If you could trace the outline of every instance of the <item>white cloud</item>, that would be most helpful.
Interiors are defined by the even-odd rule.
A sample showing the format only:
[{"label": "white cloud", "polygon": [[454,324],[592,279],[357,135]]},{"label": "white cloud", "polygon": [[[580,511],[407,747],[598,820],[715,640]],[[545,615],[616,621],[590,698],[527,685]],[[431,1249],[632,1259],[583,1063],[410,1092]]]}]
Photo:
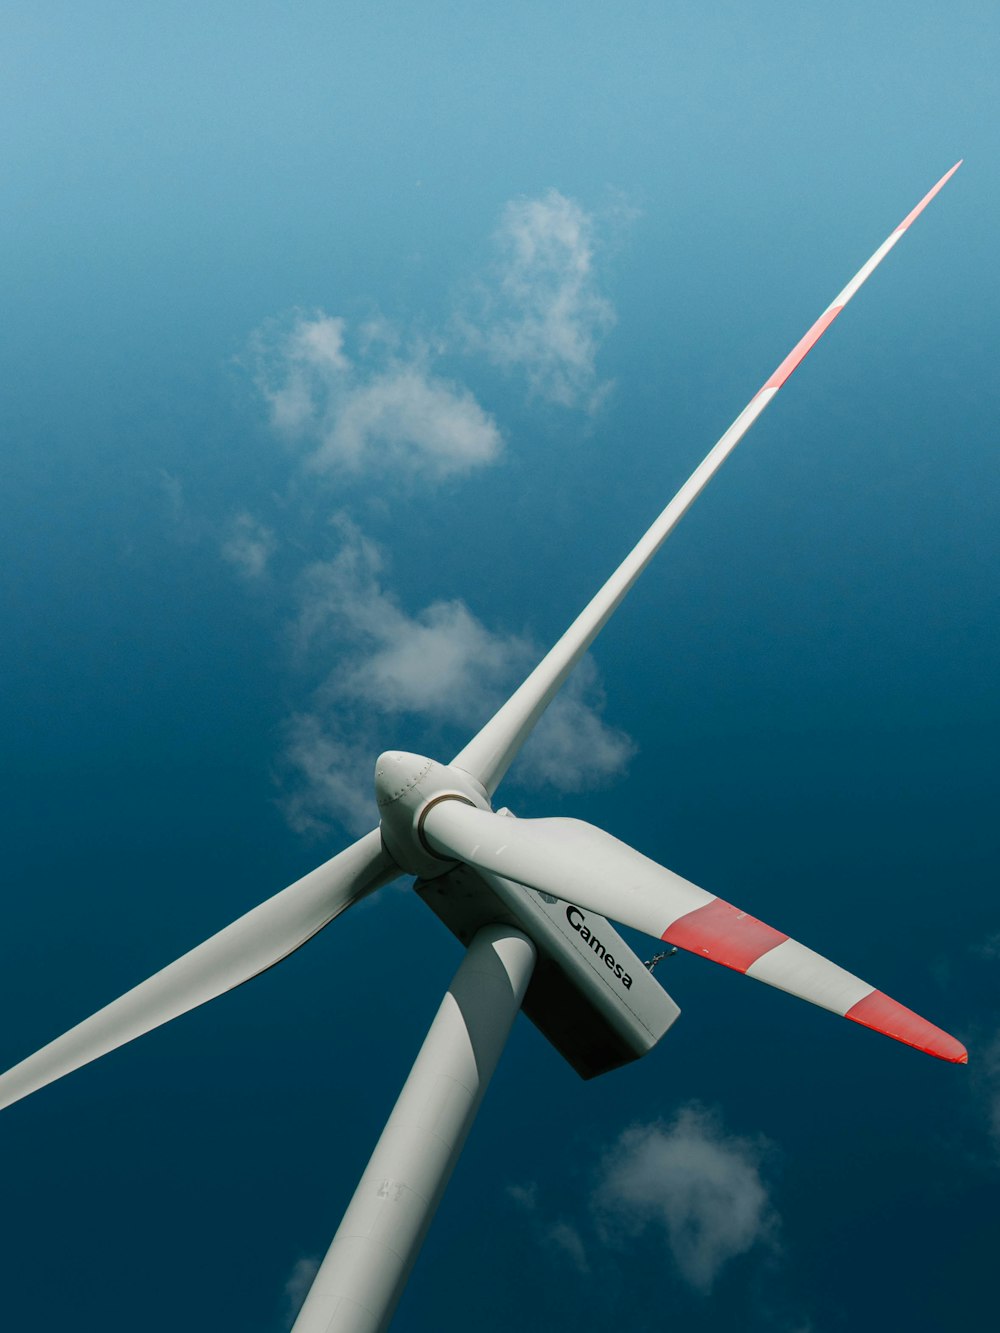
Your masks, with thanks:
[{"label": "white cloud", "polygon": [[506,1187],[506,1193],[531,1219],[532,1230],[539,1243],[555,1250],[568,1259],[581,1275],[590,1271],[585,1245],[579,1230],[563,1218],[553,1222],[542,1219],[538,1209],[538,1189],[534,1181],[524,1185],[513,1184]]},{"label": "white cloud", "polygon": [[507,204],[495,239],[500,253],[494,289],[481,289],[483,308],[476,319],[465,324],[465,333],[472,349],[482,349],[496,364],[523,372],[536,394],[565,406],[596,407],[611,385],[598,383],[595,361],[600,340],[616,321],[613,306],[599,291],[594,269],[595,221],[579,204],[553,189],[540,197],[516,199]]},{"label": "white cloud", "polygon": [[329,467],[344,462],[355,467],[367,462],[420,469],[438,476],[467,472],[493,461],[501,451],[501,437],[496,425],[467,389],[429,375],[423,365],[400,364],[343,394],[327,418],[321,445],[312,462],[319,467]]},{"label": "white cloud", "polygon": [[760,1171],[760,1145],[725,1133],[717,1118],[693,1104],[682,1109],[671,1123],[637,1125],[627,1129],[604,1157],[592,1206],[607,1239],[632,1238],[650,1229],[662,1234],[682,1276],[692,1287],[707,1294],[725,1264],[759,1244],[773,1243],[776,1221]]},{"label": "white cloud", "polygon": [[494,635],[459,601],[436,601],[411,617],[383,585],[383,554],[345,515],[336,520],[342,547],[332,560],[315,564],[303,575],[299,643],[305,650],[325,652],[334,644],[342,658],[319,692],[334,702],[352,701],[375,707],[380,713],[409,713],[467,724],[478,721],[515,676],[532,664],[530,646],[517,636]]},{"label": "white cloud", "polygon": [[298,1259],[284,1288],[286,1301],[285,1324],[290,1329],[296,1319],[310,1289],[320,1266],[320,1261],[312,1257]]},{"label": "white cloud", "polygon": [[542,1241],[561,1252],[582,1275],[590,1272],[584,1243],[578,1230],[565,1220],[559,1220],[545,1229],[542,1234]]},{"label": "white cloud", "polygon": [[514,1184],[506,1186],[506,1192],[513,1201],[526,1211],[533,1211],[537,1206],[537,1186],[533,1181],[525,1185]]},{"label": "white cloud", "polygon": [[350,739],[345,728],[312,712],[294,713],[285,724],[284,765],[291,775],[290,789],[281,804],[293,831],[309,834],[322,833],[334,819],[356,835],[366,832],[377,822],[372,789],[376,750],[360,727]]},{"label": "white cloud", "polygon": [[267,403],[272,426],[283,433],[292,434],[318,429],[320,415],[331,386],[345,381],[351,367],[343,351],[345,321],[319,312],[309,315],[297,311],[289,328],[273,320],[256,332],[251,341],[258,387]]},{"label": "white cloud", "polygon": [[[524,637],[491,631],[460,600],[436,601],[411,616],[385,587],[383,553],[343,515],[336,521],[342,544],[336,556],[309,568],[302,577],[296,639],[301,660],[335,660],[335,664],[287,726],[285,762],[292,781],[286,809],[294,828],[317,830],[333,818],[360,832],[372,824],[371,765],[378,750],[395,741],[386,727],[386,719],[421,719],[423,723],[476,730],[536,663],[538,654]],[[605,783],[622,771],[635,748],[627,736],[607,726],[599,716],[603,701],[595,667],[585,661],[537,729],[514,776],[527,784],[577,791]]]},{"label": "white cloud", "polygon": [[275,533],[246,510],[241,510],[224,522],[214,518],[190,502],[180,479],[161,470],[160,484],[172,536],[183,545],[211,545],[240,576],[249,581],[260,580],[267,572],[268,564],[280,545]]},{"label": "white cloud", "polygon": [[347,686],[355,695],[389,711],[447,717],[460,723],[477,715],[485,702],[492,699],[501,681],[510,678],[512,667],[525,657],[523,643],[515,637],[506,638],[489,632],[459,600],[433,603],[412,618],[398,611],[369,656],[357,667]]},{"label": "white cloud", "polygon": [[277,542],[273,532],[244,510],[233,518],[227,528],[220,547],[222,557],[247,579],[260,578],[266,571],[269,560],[277,548]]},{"label": "white cloud", "polygon": [[[303,691],[285,727],[284,769],[292,784],[284,805],[295,828],[314,831],[335,818],[355,830],[370,826],[371,761],[379,748],[402,741],[411,719],[420,720],[419,734],[448,727],[472,734],[502,702],[542,655],[522,634],[490,630],[461,600],[437,600],[415,611],[404,609],[385,585],[382,553],[346,518],[339,519],[341,546],[334,558],[308,566],[299,577],[299,666],[325,663],[319,683]],[[393,477],[455,478],[496,461],[504,450],[500,429],[469,388],[443,375],[435,358],[455,348],[455,322],[447,338],[419,339],[381,316],[356,324],[321,310],[297,310],[263,325],[250,341],[251,368],[273,429],[298,448],[289,464],[301,470],[378,478],[380,492]],[[612,306],[599,291],[595,273],[595,220],[575,202],[554,190],[509,202],[495,236],[499,254],[491,293],[483,286],[482,318],[475,329],[462,326],[463,348],[526,374],[535,392],[561,404],[593,406],[606,388],[598,383],[595,361],[600,339],[614,321]],[[631,739],[602,721],[603,696],[593,664],[585,661],[550,707],[511,773],[513,781],[574,792],[605,784],[623,771],[635,749]],[[266,575],[279,545],[276,533],[244,510],[218,539],[223,557],[248,581]],[[282,500],[286,512],[309,521],[305,493],[316,494],[314,479],[303,487],[301,479]],[[291,554],[295,543],[286,531],[281,552]]]},{"label": "white cloud", "polygon": [[251,343],[257,387],[267,403],[272,426],[283,435],[301,440],[309,450],[309,465],[321,470],[376,471],[386,477],[396,470],[426,474],[435,478],[463,474],[495,461],[503,449],[499,429],[468,389],[433,373],[425,348],[400,357],[391,348],[399,341],[385,321],[373,321],[363,327],[354,361],[346,354],[347,322],[319,311],[309,314],[298,311],[287,324],[275,320],[258,331]]},{"label": "white cloud", "polygon": [[600,715],[606,701],[596,668],[591,658],[584,658],[542,718],[518,760],[515,777],[529,786],[552,786],[566,792],[578,792],[603,786],[623,774],[639,747],[625,732],[609,726]]},{"label": "white cloud", "polygon": [[204,537],[206,530],[212,530],[213,536],[218,537],[217,525],[209,525],[193,512],[186,493],[184,483],[181,478],[160,468],[159,473],[159,485],[169,529],[174,540],[183,545],[194,545],[200,542]]}]

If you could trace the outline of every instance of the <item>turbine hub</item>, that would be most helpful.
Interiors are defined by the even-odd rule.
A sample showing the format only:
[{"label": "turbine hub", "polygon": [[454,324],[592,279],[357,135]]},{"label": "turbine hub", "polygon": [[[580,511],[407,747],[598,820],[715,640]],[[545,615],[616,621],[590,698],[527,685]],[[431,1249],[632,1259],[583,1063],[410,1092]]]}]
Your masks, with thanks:
[{"label": "turbine hub", "polygon": [[375,790],[379,809],[388,808],[393,802],[403,799],[418,786],[434,766],[441,767],[428,758],[407,752],[386,751],[377,758],[375,770]]},{"label": "turbine hub", "polygon": [[380,825],[383,841],[390,854],[402,870],[425,879],[435,878],[451,869],[455,863],[437,856],[422,838],[422,824],[426,811],[441,800],[456,799],[484,810],[492,809],[486,791],[470,774],[456,767],[443,765],[425,756],[399,751],[387,751],[380,755],[375,765],[375,793],[381,816]]}]

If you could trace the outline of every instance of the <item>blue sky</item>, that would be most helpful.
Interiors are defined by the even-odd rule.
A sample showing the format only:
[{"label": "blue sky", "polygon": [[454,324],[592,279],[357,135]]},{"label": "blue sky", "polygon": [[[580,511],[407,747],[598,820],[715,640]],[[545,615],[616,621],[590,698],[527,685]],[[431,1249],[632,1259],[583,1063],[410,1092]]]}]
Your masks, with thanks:
[{"label": "blue sky", "polygon": [[[615,1326],[791,1333],[990,1324],[1000,1142],[1000,915],[996,903],[996,197],[999,16],[990,4],[880,5],[512,5],[489,15],[451,4],[7,6],[0,96],[6,133],[2,199],[2,664],[7,869],[0,907],[0,1066],[8,1066],[298,876],[374,822],[370,768],[389,745],[449,756],[577,611],[812,320],[932,183],[961,155],[965,164],[794,377],[686,519],[596,645],[592,661],[499,795],[519,813],[585,817],[868,979],[969,1045],[968,1069],[946,1066],[680,954],[657,972],[684,1012],[660,1048],[639,1064],[585,1085],[520,1021],[397,1317],[402,1329],[542,1330]],[[6,1111],[2,1118],[5,1320],[11,1327],[281,1331],[311,1263],[322,1254],[458,959],[457,944],[404,886],[352,912],[281,968]]]}]

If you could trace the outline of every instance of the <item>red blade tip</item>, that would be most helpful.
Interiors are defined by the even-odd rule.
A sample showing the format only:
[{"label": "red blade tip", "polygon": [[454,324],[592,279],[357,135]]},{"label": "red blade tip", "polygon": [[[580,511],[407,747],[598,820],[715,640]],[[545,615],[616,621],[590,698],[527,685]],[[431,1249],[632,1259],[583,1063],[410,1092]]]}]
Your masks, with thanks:
[{"label": "red blade tip", "polygon": [[933,187],[907,216],[896,230],[900,232],[905,231],[921,213],[959,168],[965,159],[960,159]]},{"label": "red blade tip", "polygon": [[948,1062],[967,1064],[968,1055],[965,1047],[953,1037],[878,990],[874,990],[844,1014],[849,1019],[926,1053]]}]

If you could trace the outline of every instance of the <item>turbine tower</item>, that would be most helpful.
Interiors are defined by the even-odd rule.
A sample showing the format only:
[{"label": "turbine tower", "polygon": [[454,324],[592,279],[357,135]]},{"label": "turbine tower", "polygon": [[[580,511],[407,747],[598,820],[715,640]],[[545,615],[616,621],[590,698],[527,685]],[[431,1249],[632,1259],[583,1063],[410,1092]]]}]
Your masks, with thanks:
[{"label": "turbine tower", "polygon": [[387,751],[376,761],[375,790],[380,826],[330,860],[0,1076],[0,1109],[257,975],[291,954],[354,903],[403,874],[415,876],[417,892],[467,950],[293,1328],[295,1333],[375,1333],[386,1328],[520,1008],[585,1079],[645,1056],[673,1024],[680,1010],[608,921],[616,921],[752,977],[948,1062],[966,1063],[968,1054],[956,1039],[821,955],[644,856],[599,828],[575,819],[518,819],[491,803],[503,777],[555,695],[673,528],[827,328],[960,165],[960,161],[926,194],[797,343],[583,611],[510,698],[448,765],[409,752]]}]

